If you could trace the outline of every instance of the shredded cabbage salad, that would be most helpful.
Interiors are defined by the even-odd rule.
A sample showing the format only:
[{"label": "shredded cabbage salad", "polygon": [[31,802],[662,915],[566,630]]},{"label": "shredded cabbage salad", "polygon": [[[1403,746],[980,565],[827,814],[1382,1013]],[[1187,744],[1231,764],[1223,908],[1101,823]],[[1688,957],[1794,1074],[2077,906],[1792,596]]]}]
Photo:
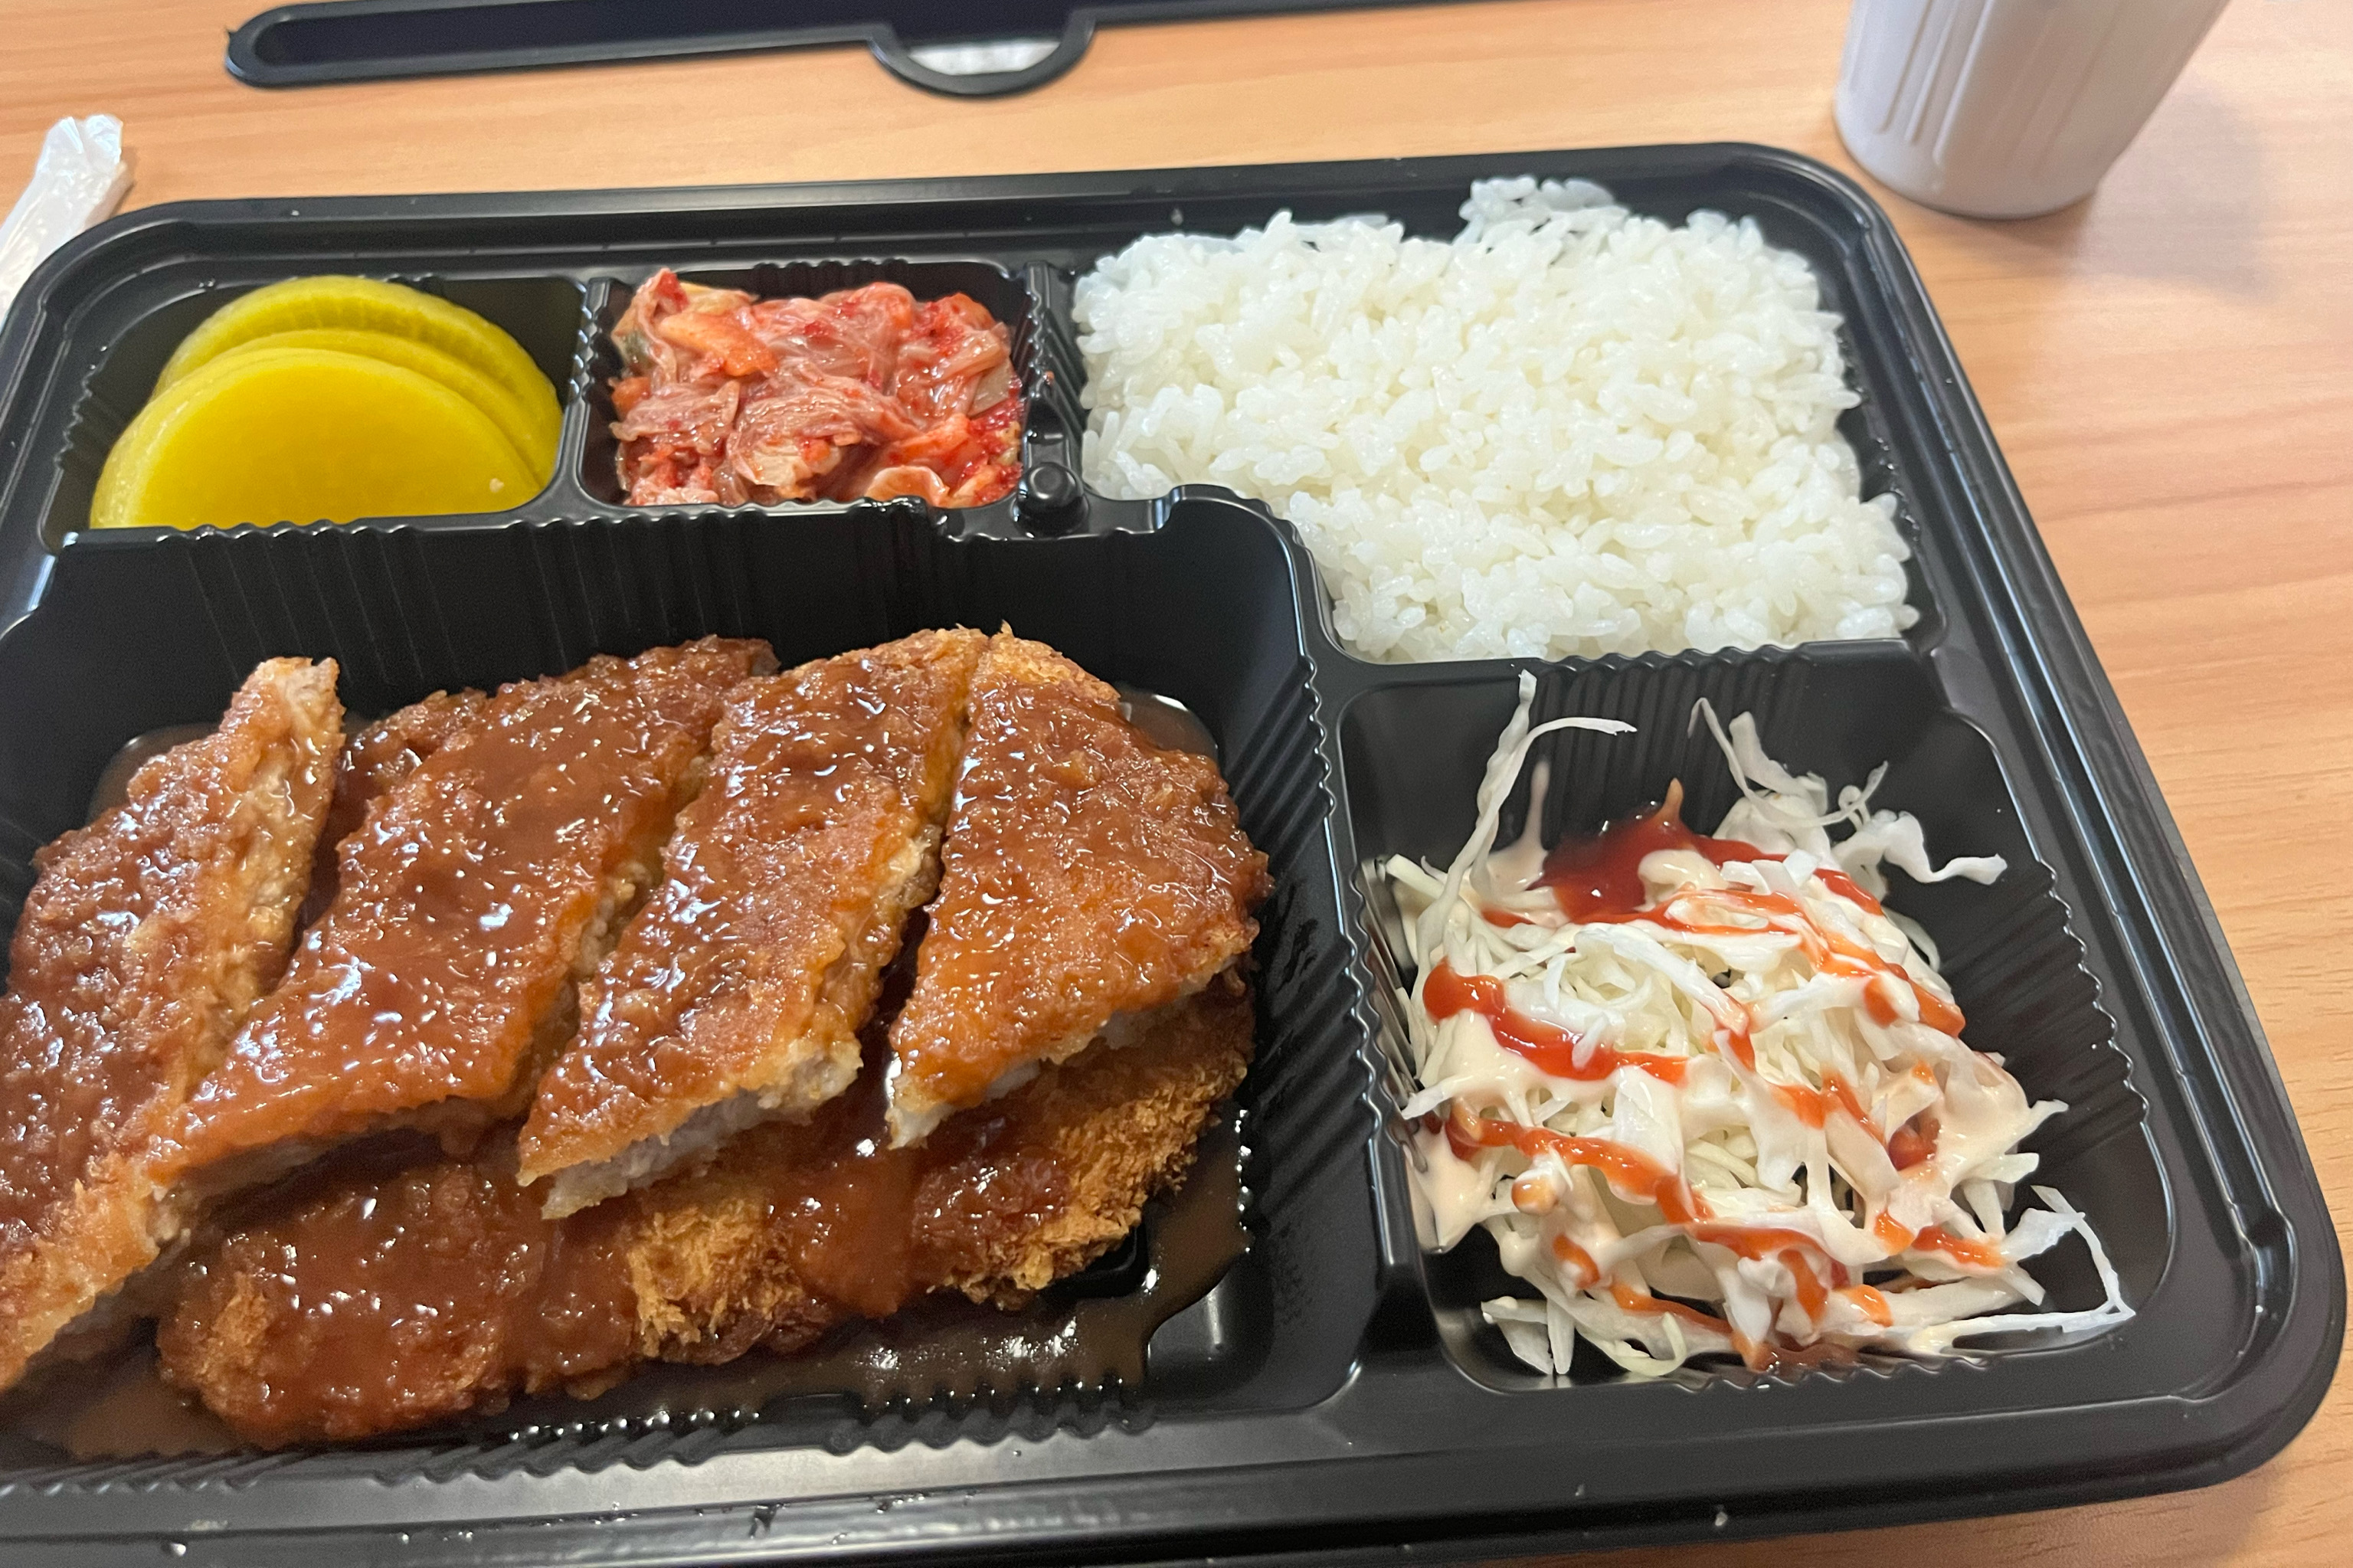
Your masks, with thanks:
[{"label": "shredded cabbage salad", "polygon": [[[1522,675],[1519,705],[1484,772],[1472,835],[1447,869],[1391,859],[1417,980],[1403,999],[1419,1091],[1409,1102],[1431,1245],[1444,1250],[1484,1224],[1508,1271],[1541,1294],[1483,1305],[1519,1358],[1544,1373],[1566,1373],[1578,1335],[1630,1373],[1663,1375],[1696,1356],[1730,1352],[1758,1372],[1845,1358],[1862,1347],[1934,1356],[1975,1335],[2111,1325],[2130,1317],[2115,1271],[2085,1217],[2052,1188],[2009,1224],[2011,1192],[2038,1164],[2018,1143],[2063,1105],[2031,1101],[1998,1056],[1971,1048],[1927,934],[1880,906],[1889,863],[1920,881],[1992,881],[2006,869],[1999,856],[1931,863],[1915,818],[1870,808],[1884,768],[1832,800],[1820,777],[1793,775],[1763,754],[1750,715],[1725,725],[1698,704],[1742,793],[1712,838],[1682,828],[1679,787],[1655,814],[1544,853],[1534,810],[1520,842],[1497,850],[1499,815],[1535,740],[1560,728],[1626,733],[1626,724],[1572,716],[1530,728],[1535,678]],[[2086,1311],[2010,1311],[2045,1298],[2022,1266],[2072,1233],[2083,1237],[2105,1289],[2105,1302]]]}]

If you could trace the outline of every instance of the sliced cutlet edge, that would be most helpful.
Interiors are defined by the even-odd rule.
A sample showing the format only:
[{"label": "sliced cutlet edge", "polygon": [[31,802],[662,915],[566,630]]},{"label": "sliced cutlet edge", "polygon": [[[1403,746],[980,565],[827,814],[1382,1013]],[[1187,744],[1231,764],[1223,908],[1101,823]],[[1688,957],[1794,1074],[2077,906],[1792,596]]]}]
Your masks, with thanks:
[{"label": "sliced cutlet edge", "polygon": [[[734,1140],[708,1166],[557,1220],[541,1214],[489,1155],[311,1188],[233,1228],[180,1277],[182,1289],[158,1330],[163,1372],[248,1438],[268,1444],[365,1437],[499,1406],[518,1393],[601,1391],[648,1361],[722,1363],[759,1346],[790,1353],[859,1313],[827,1293],[796,1251],[794,1223],[830,1167],[846,1158],[892,1164],[910,1183],[907,1204],[865,1244],[908,1252],[907,1299],[939,1289],[1008,1307],[1100,1256],[1134,1227],[1145,1201],[1184,1179],[1202,1130],[1242,1077],[1251,1055],[1252,1009],[1247,987],[1232,974],[1162,1015],[1145,1049],[1092,1054],[1049,1071],[1000,1103],[992,1139],[973,1149],[846,1146],[880,1124],[873,1107],[839,1098],[806,1125],[769,1123]],[[542,1271],[496,1309],[423,1335],[401,1328],[404,1274],[440,1236],[405,1225],[371,1253],[370,1289],[354,1292],[302,1245],[309,1216],[377,1208],[433,1212],[444,1231],[464,1223],[452,1210],[492,1210]],[[370,1407],[320,1395],[305,1372],[328,1348],[405,1391],[395,1403]],[[1033,1181],[1006,1179],[1041,1161],[1055,1170]],[[542,1325],[565,1321],[563,1345],[551,1345]],[[583,1325],[582,1302],[611,1318]]]},{"label": "sliced cutlet edge", "polygon": [[592,982],[580,1033],[543,1080],[520,1139],[522,1181],[547,1181],[546,1213],[559,1217],[709,1158],[730,1139],[764,1120],[803,1118],[847,1088],[859,1070],[859,1038],[909,919],[938,885],[938,846],[963,747],[968,685],[987,639],[976,630],[931,630],[744,684],[714,733],[709,780],[665,851],[665,876]]},{"label": "sliced cutlet edge", "polygon": [[1265,859],[1243,835],[1223,780],[1209,758],[1156,747],[1124,715],[1117,693],[1053,650],[1005,630],[994,636],[973,683],[971,730],[913,991],[891,1032],[890,1132],[897,1144],[918,1142],[950,1114],[1015,1090],[1043,1067],[1070,1059],[1100,1039],[1113,1046],[1150,1032],[1158,1012],[1198,992],[1248,950],[1258,930],[1252,913],[1269,891]]},{"label": "sliced cutlet edge", "polygon": [[338,852],[342,842],[362,824],[371,805],[477,719],[490,696],[478,689],[438,691],[350,733],[336,764],[333,797],[317,843],[310,888],[299,917],[299,927],[308,928],[331,905],[339,883]]},{"label": "sliced cutlet edge", "polygon": [[661,845],[701,779],[701,763],[725,691],[774,663],[764,642],[707,638],[621,660],[601,655],[567,674],[506,685],[367,808],[363,825],[342,843],[337,897],[298,948],[284,981],[247,1022],[224,1062],[181,1109],[170,1173],[191,1198],[208,1198],[273,1180],[354,1138],[409,1128],[461,1148],[523,1109],[538,1076],[577,1026],[576,985],[592,972],[659,869]]},{"label": "sliced cutlet edge", "polygon": [[[0,1004],[0,1060],[11,1099],[60,1073],[45,1100],[60,1116],[69,1105],[100,1118],[83,1129],[92,1139],[74,1182],[27,1226],[0,1228],[0,1388],[14,1383],[32,1358],[67,1331],[84,1329],[115,1293],[183,1234],[187,1217],[159,1183],[153,1163],[168,1118],[222,1055],[250,1009],[283,969],[330,798],[342,721],[334,662],[278,658],[259,664],[243,683],[214,734],[174,748],[139,769],[125,802],[45,849],[15,938],[11,992]],[[95,1106],[80,1107],[75,1091],[101,1072],[100,1056],[140,1063],[146,1078]]]}]

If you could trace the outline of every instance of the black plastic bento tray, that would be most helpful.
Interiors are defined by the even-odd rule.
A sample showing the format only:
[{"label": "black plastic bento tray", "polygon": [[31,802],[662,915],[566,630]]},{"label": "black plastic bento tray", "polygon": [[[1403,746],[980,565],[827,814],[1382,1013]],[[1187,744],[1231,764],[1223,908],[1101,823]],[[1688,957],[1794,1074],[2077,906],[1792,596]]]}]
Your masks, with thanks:
[{"label": "black plastic bento tray", "polygon": [[[1028,1390],[870,1411],[839,1400],[762,1411],[536,1401],[491,1423],[344,1449],[75,1464],[0,1439],[0,1545],[51,1562],[312,1563],[325,1553],[417,1562],[880,1560],[1439,1559],[1876,1524],[2074,1503],[2215,1482],[2260,1463],[2297,1432],[2327,1389],[2344,1326],[2343,1271],[2327,1210],[2259,1025],[2162,802],[1899,240],[1867,196],[1799,155],[1718,145],[1143,173],[706,190],[182,204],[134,212],[79,240],[37,272],[0,338],[0,621],[30,609],[0,640],[0,926],[12,925],[36,847],[81,820],[100,768],[132,736],[214,715],[253,661],[271,653],[335,654],[354,713],[708,631],[769,636],[787,662],[951,620],[1015,627],[1200,714],[1279,885],[1261,943],[1259,1057],[1240,1094],[1250,1250],[1203,1302],[1159,1331],[1141,1388]],[[2030,1091],[2075,1107],[2029,1144],[2104,1234],[2137,1317],[2097,1334],[1784,1379],[1694,1372],[1660,1383],[1526,1373],[1476,1321],[1480,1253],[1428,1258],[1416,1243],[1401,1141],[1379,856],[1451,852],[1520,662],[1370,664],[1339,650],[1314,566],[1287,525],[1218,488],[1049,511],[1029,496],[944,515],[911,503],[650,514],[617,504],[598,398],[625,288],[660,263],[801,288],[881,275],[982,290],[1014,328],[1034,398],[1028,460],[1078,467],[1082,367],[1068,309],[1075,272],[1141,233],[1385,211],[1421,234],[1451,234],[1472,179],[1521,174],[1599,179],[1638,211],[1742,214],[1811,260],[1844,330],[1860,405],[1843,421],[1872,493],[1897,495],[1920,621],[1902,640],[1543,665],[1539,707],[1633,716],[1645,732],[1622,751],[1580,750],[1543,810],[1555,832],[1633,807],[1677,772],[1721,793],[1683,720],[1695,695],[1757,712],[1775,755],[1841,783],[1893,761],[1882,803],[1918,812],[1938,855],[2002,852],[2014,869],[1995,889],[1903,887],[1892,899],[1939,937],[1976,1044],[2005,1053]],[[321,270],[374,272],[446,291],[514,331],[565,396],[563,455],[549,490],[511,514],[195,533],[76,533],[98,464],[177,337],[229,290]],[[2089,1267],[2054,1256],[2043,1273],[2063,1305],[2087,1305]]]}]

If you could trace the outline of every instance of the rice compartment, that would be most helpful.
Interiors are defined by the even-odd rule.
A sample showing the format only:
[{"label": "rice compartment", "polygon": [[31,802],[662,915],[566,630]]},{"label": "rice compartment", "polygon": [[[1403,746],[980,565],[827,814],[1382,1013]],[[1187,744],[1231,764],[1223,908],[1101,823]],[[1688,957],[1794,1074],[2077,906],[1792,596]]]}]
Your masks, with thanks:
[{"label": "rice compartment", "polygon": [[1334,626],[1355,652],[1380,660],[1587,656],[1895,636],[1914,623],[1893,495],[1862,499],[1858,461],[1836,422],[1853,405],[1837,327],[1805,258],[1768,245],[1755,222],[1702,210],[1679,227],[1628,212],[1589,182],[1519,179],[1476,183],[1454,240],[1419,239],[1376,217],[1299,225],[1285,213],[1231,239],[1177,234],[1142,238],[1079,281],[1073,303],[1089,374],[1084,469],[1089,484],[1116,498],[1150,499],[1180,483],[1217,482],[1269,503],[1299,529],[1334,597]]}]

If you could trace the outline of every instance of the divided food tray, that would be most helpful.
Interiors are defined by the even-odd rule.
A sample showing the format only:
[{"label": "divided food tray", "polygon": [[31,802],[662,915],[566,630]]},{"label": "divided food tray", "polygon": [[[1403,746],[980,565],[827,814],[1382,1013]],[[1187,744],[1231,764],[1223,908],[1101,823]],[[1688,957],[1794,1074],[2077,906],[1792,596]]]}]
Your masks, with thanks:
[{"label": "divided food tray", "polygon": [[[253,662],[274,652],[337,656],[354,713],[707,632],[767,636],[787,663],[940,623],[1014,624],[1105,677],[1184,703],[1214,735],[1246,829],[1270,855],[1278,892],[1261,919],[1259,1057],[1239,1097],[1246,1251],[1205,1298],[1158,1329],[1139,1385],[1000,1388],[868,1410],[844,1397],[739,1408],[703,1373],[667,1400],[539,1401],[466,1427],[341,1449],[75,1463],[19,1436],[0,1436],[0,1543],[53,1561],[295,1562],[331,1549],[417,1562],[1007,1558],[1462,1556],[1890,1522],[2090,1500],[2223,1479],[2284,1446],[2326,1390],[2343,1329],[2343,1272],[2325,1206],[2262,1034],[2168,818],[1892,228],[1837,174],[1784,152],[1716,146],[860,185],[185,205],[138,211],[78,241],[38,271],[0,334],[0,926],[13,925],[38,845],[82,820],[100,770],[131,737],[214,715]],[[1576,662],[1539,669],[1538,711],[1629,717],[1639,735],[1557,745],[1550,796],[1505,815],[1582,830],[1687,782],[1693,822],[1711,826],[1729,786],[1687,719],[1694,697],[1757,714],[1768,751],[1841,785],[1890,762],[1880,803],[1920,815],[1937,855],[2002,853],[2012,870],[1996,885],[1900,886],[1891,902],[1936,936],[1977,1045],[2003,1053],[2031,1095],[2071,1103],[2029,1146],[2101,1231],[2137,1317],[2067,1341],[2023,1335],[1939,1366],[1873,1358],[1847,1371],[1766,1377],[1709,1370],[1646,1384],[1582,1362],[1555,1380],[1514,1363],[1475,1305],[1504,1287],[1482,1237],[1434,1257],[1417,1243],[1399,1104],[1395,916],[1372,871],[1391,853],[1446,859],[1469,829],[1479,769],[1512,704],[1518,662],[1370,663],[1338,647],[1313,561],[1265,509],[1208,486],[1128,503],[1039,482],[992,506],[942,514],[913,503],[651,512],[618,504],[601,391],[627,288],[655,267],[801,291],[879,277],[973,292],[1010,323],[1033,401],[1026,461],[1078,471],[1082,369],[1068,307],[1075,273],[1141,233],[1385,211],[1421,234],[1450,234],[1472,179],[1521,174],[1599,179],[1638,211],[1727,210],[1810,259],[1844,325],[1866,493],[1896,494],[1920,620],[1901,641]],[[507,326],[554,379],[565,402],[562,454],[548,490],[512,514],[186,534],[77,532],[99,464],[177,338],[230,290],[326,270],[396,277],[442,291]],[[2089,1306],[2098,1287],[2074,1246],[2037,1264],[2060,1307]]]}]

